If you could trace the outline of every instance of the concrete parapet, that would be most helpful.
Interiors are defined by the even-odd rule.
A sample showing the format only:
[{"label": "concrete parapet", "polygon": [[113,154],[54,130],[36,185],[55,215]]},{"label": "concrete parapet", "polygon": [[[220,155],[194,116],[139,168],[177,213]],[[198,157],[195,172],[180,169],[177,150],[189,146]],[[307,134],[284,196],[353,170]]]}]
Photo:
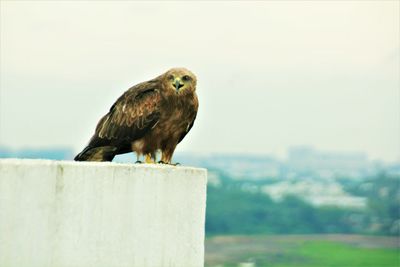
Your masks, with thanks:
[{"label": "concrete parapet", "polygon": [[113,267],[204,266],[204,235],[207,173],[204,169],[155,165],[77,162],[38,160],[2,159],[0,163],[0,267]]}]

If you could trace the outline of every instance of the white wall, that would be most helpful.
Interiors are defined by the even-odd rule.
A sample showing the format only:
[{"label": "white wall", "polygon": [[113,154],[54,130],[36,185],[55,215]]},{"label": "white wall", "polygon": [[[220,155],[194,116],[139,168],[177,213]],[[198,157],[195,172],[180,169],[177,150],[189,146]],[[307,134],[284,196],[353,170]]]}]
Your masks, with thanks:
[{"label": "white wall", "polygon": [[203,266],[206,192],[206,170],[193,168],[152,165],[134,165],[110,163],[81,163],[61,161],[5,159],[0,161],[0,267],[49,267],[80,266],[84,267],[163,266]]}]

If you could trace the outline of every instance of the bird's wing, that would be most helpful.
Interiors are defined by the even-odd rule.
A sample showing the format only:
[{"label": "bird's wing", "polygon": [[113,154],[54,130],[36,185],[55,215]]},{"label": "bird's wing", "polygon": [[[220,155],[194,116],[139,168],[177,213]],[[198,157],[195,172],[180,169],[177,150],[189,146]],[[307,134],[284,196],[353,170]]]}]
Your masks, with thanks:
[{"label": "bird's wing", "polygon": [[193,100],[193,105],[194,109],[192,111],[191,109],[192,115],[191,114],[192,120],[188,122],[187,128],[186,129],[181,135],[179,139],[178,143],[180,143],[191,129],[193,127],[195,119],[196,119],[198,107],[198,102],[197,95]]},{"label": "bird's wing", "polygon": [[186,131],[182,133],[178,142],[179,143],[180,143],[191,129],[193,127],[196,116],[195,116],[191,122],[192,123],[188,124]]},{"label": "bird's wing", "polygon": [[109,112],[99,122],[96,128],[95,137],[102,139],[119,139],[134,140],[140,138],[152,127],[157,123],[160,113],[159,114],[160,93],[157,87],[157,83],[153,81],[149,81],[137,85],[131,88],[127,91],[114,103]]}]

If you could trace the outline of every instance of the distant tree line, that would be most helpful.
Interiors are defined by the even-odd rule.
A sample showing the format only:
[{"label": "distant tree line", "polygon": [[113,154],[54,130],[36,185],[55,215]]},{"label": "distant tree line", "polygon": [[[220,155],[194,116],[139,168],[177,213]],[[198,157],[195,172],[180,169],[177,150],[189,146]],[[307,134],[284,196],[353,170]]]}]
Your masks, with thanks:
[{"label": "distant tree line", "polygon": [[259,181],[253,183],[254,187],[249,186],[250,181],[236,181],[222,175],[221,184],[217,186],[208,186],[206,221],[206,235],[227,234],[299,234],[322,233],[350,233],[367,234],[398,235],[400,222],[399,209],[400,198],[399,177],[388,177],[383,174],[378,177],[374,177],[366,180],[344,184],[345,189],[355,195],[368,197],[368,207],[364,209],[343,208],[334,206],[315,207],[302,200],[301,196],[289,195],[279,202],[274,201],[267,195],[256,189],[260,186]]}]

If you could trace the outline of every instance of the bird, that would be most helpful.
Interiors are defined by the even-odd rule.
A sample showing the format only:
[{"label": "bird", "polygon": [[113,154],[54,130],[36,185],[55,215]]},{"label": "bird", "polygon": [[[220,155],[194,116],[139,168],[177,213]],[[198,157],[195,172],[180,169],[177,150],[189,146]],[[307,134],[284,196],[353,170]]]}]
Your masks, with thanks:
[{"label": "bird", "polygon": [[156,163],[156,154],[161,151],[161,160],[157,163],[172,164],[172,156],[177,146],[184,138],[192,128],[197,114],[199,103],[196,91],[197,78],[192,72],[185,68],[172,68],[153,79],[138,84],[130,88],[121,95],[111,107],[108,113],[100,119],[88,144],[73,160],[78,161],[112,161],[115,155],[133,152],[137,155],[137,163],[141,163],[140,157],[144,156],[144,163]]}]

